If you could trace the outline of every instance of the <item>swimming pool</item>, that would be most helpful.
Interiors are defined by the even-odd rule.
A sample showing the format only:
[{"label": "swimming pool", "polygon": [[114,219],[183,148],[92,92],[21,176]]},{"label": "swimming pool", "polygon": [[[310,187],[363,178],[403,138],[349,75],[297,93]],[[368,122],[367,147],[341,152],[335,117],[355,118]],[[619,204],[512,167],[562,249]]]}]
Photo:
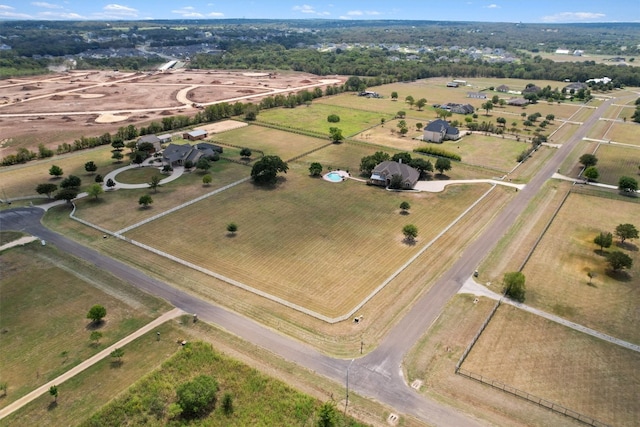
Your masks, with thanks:
[{"label": "swimming pool", "polygon": [[339,182],[343,181],[343,178],[340,173],[336,172],[331,172],[327,174],[326,173],[325,177],[328,181],[335,182]]}]

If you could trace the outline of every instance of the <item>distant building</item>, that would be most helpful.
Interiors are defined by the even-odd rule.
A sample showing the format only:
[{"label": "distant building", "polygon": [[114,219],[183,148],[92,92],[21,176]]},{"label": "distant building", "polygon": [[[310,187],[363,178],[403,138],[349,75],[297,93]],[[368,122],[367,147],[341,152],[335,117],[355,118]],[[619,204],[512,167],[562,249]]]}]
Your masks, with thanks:
[{"label": "distant building", "polygon": [[484,93],[480,92],[467,92],[467,97],[469,98],[482,99],[486,99],[487,97],[488,96]]},{"label": "distant building", "polygon": [[519,106],[521,107],[529,104],[529,101],[523,98],[512,98],[507,101],[508,106],[509,105],[515,106]]},{"label": "distant building", "polygon": [[379,93],[371,91],[363,91],[359,93],[359,96],[370,98],[382,98],[382,97]]},{"label": "distant building", "polygon": [[183,138],[191,141],[200,140],[205,138],[208,136],[208,132],[205,130],[200,130],[195,130],[188,132],[183,133]]},{"label": "distant building", "polygon": [[449,125],[449,123],[442,119],[438,119],[431,122],[424,128],[423,139],[425,141],[437,143],[441,143],[445,140],[456,140],[460,138],[459,130],[455,127]]},{"label": "distant building", "polygon": [[472,114],[475,112],[475,108],[472,105],[468,104],[446,103],[448,104],[443,104],[438,107],[456,114]]},{"label": "distant building", "polygon": [[589,87],[588,86],[586,83],[580,82],[574,82],[565,86],[564,89],[566,89],[568,91],[572,90],[577,91],[581,89],[585,89]]},{"label": "distant building", "polygon": [[172,141],[172,135],[170,134],[165,134],[161,135],[158,135],[158,138],[162,144],[169,143]]},{"label": "distant building", "polygon": [[557,54],[568,55],[570,53],[569,49],[558,49],[554,52]]},{"label": "distant building", "polygon": [[533,85],[526,87],[522,92],[523,94],[530,93],[537,93],[541,91],[542,89],[539,87],[535,85]]},{"label": "distant building", "polygon": [[139,148],[142,143],[151,143],[153,146],[153,151],[160,151],[161,149],[161,142],[159,138],[155,135],[154,134],[151,134],[142,136],[137,140],[136,147]]},{"label": "distant building", "polygon": [[509,91],[509,87],[505,85],[501,85],[496,88],[496,90],[499,92],[503,92],[505,93]]},{"label": "distant building", "polygon": [[223,147],[208,143],[199,143],[192,146],[189,144],[184,144],[180,145],[171,143],[163,152],[163,163],[171,166],[184,165],[186,161],[190,161],[194,164],[202,157],[208,158],[213,156],[217,153],[223,153]]},{"label": "distant building", "polygon": [[459,87],[459,84],[455,82],[447,82],[446,87],[450,87],[455,88]]}]

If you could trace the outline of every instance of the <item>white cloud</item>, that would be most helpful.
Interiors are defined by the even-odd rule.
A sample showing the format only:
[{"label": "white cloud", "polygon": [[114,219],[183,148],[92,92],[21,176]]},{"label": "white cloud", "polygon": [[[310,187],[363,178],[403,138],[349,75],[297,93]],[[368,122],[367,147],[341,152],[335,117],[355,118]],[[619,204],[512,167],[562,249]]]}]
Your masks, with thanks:
[{"label": "white cloud", "polygon": [[188,6],[180,9],[175,9],[170,12],[176,14],[180,15],[185,18],[202,18],[205,16],[204,15],[196,11],[195,8],[191,7],[192,6]]},{"label": "white cloud", "polygon": [[137,17],[138,13],[136,9],[121,5],[117,4],[107,4],[103,9],[105,13],[109,16],[120,17]]},{"label": "white cloud", "polygon": [[38,13],[38,18],[44,18],[54,20],[58,19],[59,20],[81,20],[86,19],[85,17],[80,15],[76,13],[68,12],[50,12],[49,11],[45,12]]},{"label": "white cloud", "polygon": [[0,3],[0,10],[14,10],[14,8],[10,6],[5,5],[1,5]]},{"label": "white cloud", "polygon": [[295,5],[297,6],[293,6],[292,10],[296,12],[298,12],[306,14],[311,14],[323,16],[329,16],[331,12],[323,11],[322,12],[315,10],[314,6],[306,5],[300,5],[302,6]]},{"label": "white cloud", "polygon": [[372,16],[381,15],[381,13],[377,11],[367,11],[355,10],[351,10],[353,11],[348,11],[346,15],[349,16],[364,16],[362,15]]},{"label": "white cloud", "polygon": [[31,5],[38,7],[50,9],[62,9],[63,7],[59,5],[49,3],[45,2],[32,2]]},{"label": "white cloud", "polygon": [[540,19],[544,22],[557,22],[580,21],[594,21],[602,19],[606,16],[604,13],[584,12],[562,12],[552,15],[544,16]]},{"label": "white cloud", "polygon": [[220,12],[211,12],[207,14],[207,16],[214,17],[224,17],[224,13]]},{"label": "white cloud", "polygon": [[485,8],[494,9],[500,8],[500,6],[496,4],[490,4],[486,6],[484,6]]}]

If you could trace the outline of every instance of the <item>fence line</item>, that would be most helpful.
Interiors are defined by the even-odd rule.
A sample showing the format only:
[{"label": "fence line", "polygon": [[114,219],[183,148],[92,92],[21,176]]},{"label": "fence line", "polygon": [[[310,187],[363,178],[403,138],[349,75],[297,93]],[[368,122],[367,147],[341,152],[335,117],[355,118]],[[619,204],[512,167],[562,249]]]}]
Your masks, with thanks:
[{"label": "fence line", "polygon": [[518,397],[529,401],[552,411],[574,419],[588,425],[596,427],[610,427],[609,425],[591,417],[570,409],[556,403],[537,396],[509,385],[462,368],[456,368],[456,374],[466,377]]},{"label": "fence line", "polygon": [[455,370],[456,374],[461,369],[461,365],[466,359],[468,355],[483,332],[496,312],[501,303],[501,300],[498,300],[489,314],[474,337],[468,345],[461,356],[456,365]]}]

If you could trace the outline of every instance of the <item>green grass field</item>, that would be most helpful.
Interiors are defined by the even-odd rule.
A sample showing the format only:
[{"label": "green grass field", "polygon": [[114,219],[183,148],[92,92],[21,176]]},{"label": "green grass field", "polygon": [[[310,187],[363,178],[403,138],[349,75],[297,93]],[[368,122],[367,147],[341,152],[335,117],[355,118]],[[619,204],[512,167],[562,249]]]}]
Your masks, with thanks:
[{"label": "green grass field", "polygon": [[[502,305],[485,330],[462,366],[465,369],[561,405],[610,425],[623,426],[635,426],[640,416],[638,401],[640,358],[638,353],[578,332],[510,306]],[[560,425],[563,421],[551,424]]]},{"label": "green grass field", "polygon": [[598,163],[596,166],[600,174],[598,181],[604,183],[617,186],[620,176],[627,176],[634,177],[637,181],[640,177],[638,176],[640,161],[640,147],[629,147],[617,145],[600,144],[595,154],[598,159]]},{"label": "green grass field", "polygon": [[[306,165],[294,163],[277,189],[262,189],[246,183],[129,232],[128,237],[176,255],[198,265],[328,316],[339,316],[353,307],[418,250],[420,246],[433,238],[471,203],[487,190],[485,185],[455,186],[439,194],[413,194],[391,193],[353,181],[335,184],[316,178],[309,177]],[[416,245],[404,244],[401,229],[408,222],[418,226],[420,234]],[[400,215],[398,207],[402,200],[410,200],[412,207],[410,216]],[[228,236],[225,225],[233,221],[240,227],[236,236]],[[192,234],[197,229],[197,246],[192,240],[179,237]],[[344,297],[344,288],[349,289],[349,297]]]},{"label": "green grass field", "polygon": [[[0,337],[3,348],[12,350],[0,352],[1,379],[9,384],[8,396],[0,400],[0,407],[9,404],[38,386],[54,378],[107,346],[137,329],[168,308],[166,304],[129,287],[101,270],[59,252],[56,248],[36,242],[25,246],[4,251],[0,260],[0,266],[3,273],[0,282],[0,329],[3,333]],[[108,310],[104,323],[98,329],[103,335],[99,345],[93,345],[89,338],[92,328],[86,314],[94,304],[101,304]]]},{"label": "green grass field", "polygon": [[[640,304],[640,298],[635,290],[640,274],[640,263],[638,259],[636,241],[626,248],[618,247],[616,238],[613,247],[604,251],[621,250],[631,256],[634,261],[632,268],[623,274],[613,275],[608,271],[608,265],[592,239],[602,231],[613,231],[619,223],[637,223],[638,203],[629,202],[572,193],[560,210],[524,268],[523,272],[527,278],[527,289],[526,302],[531,305],[607,334],[636,343],[640,342],[640,312],[636,309]],[[587,274],[590,270],[597,275],[590,284]]]}]

